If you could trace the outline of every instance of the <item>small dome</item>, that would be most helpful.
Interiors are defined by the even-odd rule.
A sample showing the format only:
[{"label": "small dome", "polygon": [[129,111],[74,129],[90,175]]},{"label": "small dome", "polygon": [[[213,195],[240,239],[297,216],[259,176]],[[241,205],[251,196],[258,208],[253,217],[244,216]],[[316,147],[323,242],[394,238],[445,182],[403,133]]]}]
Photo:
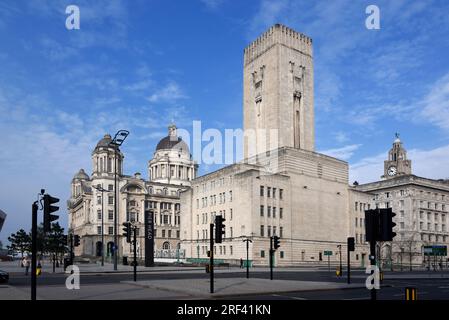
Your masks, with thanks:
[{"label": "small dome", "polygon": [[107,134],[105,134],[105,136],[97,143],[96,148],[96,149],[100,147],[108,147],[111,142],[112,142],[112,138],[111,135]]},{"label": "small dome", "polygon": [[85,173],[84,169],[80,169],[78,173],[75,175],[73,179],[75,180],[76,179],[85,180],[89,180],[89,176]]}]

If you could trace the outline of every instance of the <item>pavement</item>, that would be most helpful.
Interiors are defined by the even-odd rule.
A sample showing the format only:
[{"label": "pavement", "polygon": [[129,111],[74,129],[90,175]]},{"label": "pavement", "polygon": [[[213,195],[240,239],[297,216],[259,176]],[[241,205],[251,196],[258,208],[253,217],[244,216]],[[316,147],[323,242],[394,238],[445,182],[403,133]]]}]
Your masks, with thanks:
[{"label": "pavement", "polygon": [[332,282],[274,280],[255,278],[251,279],[233,278],[222,278],[214,281],[214,293],[210,293],[210,279],[197,279],[193,281],[189,279],[163,280],[127,281],[123,281],[122,283],[150,289],[155,289],[173,292],[198,298],[212,298],[234,296],[256,295],[279,293],[307,291],[318,291],[327,290],[346,289],[365,288],[365,285],[359,284],[344,284]]}]

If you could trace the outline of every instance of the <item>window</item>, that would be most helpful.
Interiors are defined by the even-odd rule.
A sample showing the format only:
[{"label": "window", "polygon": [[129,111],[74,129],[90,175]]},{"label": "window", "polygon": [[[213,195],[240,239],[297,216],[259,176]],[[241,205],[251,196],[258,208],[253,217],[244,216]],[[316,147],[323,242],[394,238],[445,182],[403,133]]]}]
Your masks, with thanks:
[{"label": "window", "polygon": [[114,229],[111,225],[109,228],[108,226],[108,233],[109,235],[113,235],[114,233]]},{"label": "window", "polygon": [[400,228],[403,229],[405,228],[405,226],[404,222],[400,222]]},{"label": "window", "polygon": [[233,227],[230,227],[230,236],[232,239],[233,235]]},{"label": "window", "polygon": [[355,221],[355,226],[358,227],[358,219],[356,216]]},{"label": "window", "polygon": [[101,226],[98,226],[97,229],[97,234],[101,235],[99,234],[103,233],[101,232],[102,230]]},{"label": "window", "polygon": [[268,206],[267,209],[267,217],[271,217],[271,206]]},{"label": "window", "polygon": [[113,196],[108,196],[108,203],[109,205],[113,205],[114,204],[114,200]]},{"label": "window", "polygon": [[100,220],[102,219],[102,215],[101,210],[97,210],[97,219]]},{"label": "window", "polygon": [[267,229],[267,236],[270,237],[271,237],[271,226],[268,226]]},{"label": "window", "polygon": [[264,186],[260,186],[260,196],[264,196]]},{"label": "window", "polygon": [[264,237],[264,225],[261,225],[260,228],[260,236],[263,237]]},{"label": "window", "polygon": [[230,255],[233,255],[233,246],[232,245],[228,248],[230,248]]},{"label": "window", "polygon": [[108,220],[113,220],[114,218],[113,210],[108,210]]},{"label": "window", "polygon": [[168,230],[168,238],[171,238],[172,236],[172,230]]},{"label": "window", "polygon": [[265,251],[263,250],[261,250],[260,254],[261,258],[264,258],[265,256]]},{"label": "window", "polygon": [[97,196],[97,204],[100,205],[101,205],[101,196]]},{"label": "window", "polygon": [[273,218],[276,218],[276,207],[273,207],[273,212],[272,210],[273,216]]},{"label": "window", "polygon": [[283,259],[284,257],[284,251],[280,251],[280,258]]},{"label": "window", "polygon": [[113,191],[114,190],[114,186],[111,184],[109,184],[108,187],[108,191]]},{"label": "window", "polygon": [[283,208],[279,208],[279,216],[281,220],[283,217]]},{"label": "window", "polygon": [[162,230],[162,237],[165,238],[165,231],[167,230]]},{"label": "window", "polygon": [[279,237],[282,238],[283,236],[283,227],[280,227],[279,230]]},{"label": "window", "polygon": [[267,187],[267,197],[271,197],[271,187]]},{"label": "window", "polygon": [[276,233],[277,229],[276,226],[273,226],[273,236],[276,236],[278,234]]},{"label": "window", "polygon": [[180,236],[180,232],[178,229],[176,232],[176,238],[178,238],[179,240]]},{"label": "window", "polygon": [[355,211],[359,210],[358,209],[358,202],[355,202]]},{"label": "window", "polygon": [[276,198],[276,188],[273,188],[273,198]]},{"label": "window", "polygon": [[279,199],[281,199],[282,201],[283,197],[283,189],[279,189]]},{"label": "window", "polygon": [[400,210],[400,216],[403,217],[405,216],[405,214],[404,210]]},{"label": "window", "polygon": [[229,201],[232,202],[233,198],[233,196],[232,191],[229,191]]},{"label": "window", "polygon": [[264,215],[264,207],[262,204],[260,207],[260,216],[263,217]]}]

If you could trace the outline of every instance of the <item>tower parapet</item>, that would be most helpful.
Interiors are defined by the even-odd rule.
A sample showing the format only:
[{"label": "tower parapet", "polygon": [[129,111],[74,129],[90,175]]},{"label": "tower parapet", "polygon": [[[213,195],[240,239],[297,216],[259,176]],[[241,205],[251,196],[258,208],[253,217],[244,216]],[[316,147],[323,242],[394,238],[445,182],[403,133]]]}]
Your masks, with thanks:
[{"label": "tower parapet", "polygon": [[302,53],[311,57],[313,56],[312,47],[312,39],[309,37],[292,29],[281,24],[275,24],[262,34],[255,40],[248,45],[244,50],[244,64],[245,66],[250,63],[265,52],[275,45],[280,44],[299,51]]}]

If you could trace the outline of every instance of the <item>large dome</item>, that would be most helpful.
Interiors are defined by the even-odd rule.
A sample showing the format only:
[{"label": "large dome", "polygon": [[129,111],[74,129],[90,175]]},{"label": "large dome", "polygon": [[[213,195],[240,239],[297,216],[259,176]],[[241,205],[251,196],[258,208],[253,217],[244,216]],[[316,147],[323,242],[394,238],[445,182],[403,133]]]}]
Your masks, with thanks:
[{"label": "large dome", "polygon": [[167,136],[162,139],[159,142],[156,147],[156,151],[160,150],[169,149],[176,149],[185,152],[189,153],[189,149],[187,145],[180,137],[175,137]]}]

